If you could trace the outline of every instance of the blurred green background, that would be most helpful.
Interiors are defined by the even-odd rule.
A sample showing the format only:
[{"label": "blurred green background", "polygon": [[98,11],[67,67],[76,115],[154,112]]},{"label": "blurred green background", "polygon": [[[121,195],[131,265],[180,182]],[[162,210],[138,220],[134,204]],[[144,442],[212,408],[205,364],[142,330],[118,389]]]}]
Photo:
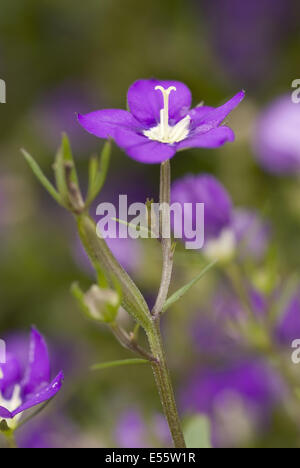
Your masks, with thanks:
[{"label": "blurred green background", "polygon": [[[250,25],[243,27],[237,9],[237,2],[220,1],[174,0],[143,2],[136,0],[87,0],[83,2],[64,0],[2,0],[0,10],[0,76],[7,84],[7,104],[0,104],[0,334],[4,337],[15,331],[28,333],[31,324],[35,324],[45,336],[53,352],[66,360],[66,378],[64,389],[46,414],[55,418],[56,411],[63,412],[72,428],[70,439],[66,442],[61,434],[58,445],[71,444],[75,446],[110,446],[117,443],[113,435],[121,413],[132,406],[141,411],[150,431],[152,414],[161,411],[150,368],[142,367],[89,373],[88,366],[97,362],[131,356],[117,344],[104,328],[96,327],[82,317],[69,292],[71,283],[78,279],[85,288],[92,282],[91,275],[78,260],[75,227],[70,216],[57,206],[41,188],[24,162],[19,148],[26,148],[37,160],[47,175],[52,178],[53,158],[63,130],[69,134],[84,186],[86,181],[88,156],[101,150],[103,142],[87,134],[76,124],[76,114],[107,107],[125,108],[127,88],[137,79],[154,77],[184,81],[192,91],[195,105],[202,101],[215,107],[245,87],[247,98],[229,119],[237,137],[235,143],[215,150],[195,149],[179,153],[172,161],[173,178],[188,173],[212,172],[229,190],[235,205],[257,209],[271,220],[282,266],[282,275],[299,270],[300,186],[298,177],[273,177],[261,169],[255,160],[251,144],[255,119],[263,107],[276,96],[291,92],[291,81],[299,76],[299,30],[298,1],[285,1],[284,13],[277,14],[268,2],[262,2]],[[211,277],[203,280],[188,303],[182,304],[166,320],[169,332],[165,339],[176,388],[182,388],[185,376],[198,360],[189,346],[188,332],[190,321],[214,286]],[[122,190],[133,191],[140,188],[142,197],[157,197],[160,167],[139,164],[131,160],[114,145],[110,171],[103,196],[112,198]],[[157,288],[160,271],[159,245],[142,246],[144,261],[133,274],[151,302]],[[175,265],[175,287],[185,283],[200,266],[186,268],[179,255]]]}]

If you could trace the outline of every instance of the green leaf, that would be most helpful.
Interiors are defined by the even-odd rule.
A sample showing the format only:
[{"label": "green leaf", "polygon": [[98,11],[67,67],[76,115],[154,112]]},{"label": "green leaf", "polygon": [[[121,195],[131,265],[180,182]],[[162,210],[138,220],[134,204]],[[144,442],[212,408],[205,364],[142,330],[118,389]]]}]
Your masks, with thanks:
[{"label": "green leaf", "polygon": [[147,233],[148,236],[152,238],[153,236],[154,238],[154,233],[150,232],[152,231],[146,227],[142,225],[138,226],[136,224],[114,217],[110,218],[114,221],[119,223],[120,224],[125,225],[137,231],[138,232],[142,232]]},{"label": "green leaf", "polygon": [[48,192],[60,205],[64,206],[64,204],[62,198],[55,188],[47,178],[44,174],[39,166],[33,158],[26,150],[22,149],[21,150],[22,152],[26,161],[32,170],[34,174],[42,185]]},{"label": "green leaf", "polygon": [[186,443],[187,448],[212,448],[211,437],[211,427],[209,419],[203,415],[198,415],[200,416],[195,416],[188,420],[185,425],[184,430],[184,435]]},{"label": "green leaf", "polygon": [[71,293],[78,303],[83,313],[89,318],[90,318],[90,312],[86,304],[85,305],[84,296],[85,294],[81,289],[78,283],[76,282],[71,285]]},{"label": "green leaf", "polygon": [[89,186],[86,201],[86,205],[89,206],[99,193],[104,185],[106,179],[110,161],[111,147],[111,142],[107,141],[104,146],[101,154],[100,158],[92,157],[90,161],[89,172]]},{"label": "green leaf", "polygon": [[62,133],[62,151],[64,162],[67,162],[71,163],[72,169],[71,168],[70,180],[78,186],[79,183],[75,165],[69,139],[66,133]]},{"label": "green leaf", "polygon": [[163,308],[163,312],[164,312],[168,309],[176,302],[184,296],[201,278],[217,263],[217,260],[215,260],[210,263],[191,281],[189,283],[178,290],[171,296],[169,297],[165,303]]},{"label": "green leaf", "polygon": [[62,144],[57,152],[55,160],[54,169],[55,176],[57,188],[65,204],[65,205],[69,206],[69,192],[66,177],[66,171],[64,155],[65,148],[66,144],[63,137]]},{"label": "green leaf", "polygon": [[128,359],[112,361],[93,365],[91,368],[92,371],[101,370],[109,368],[122,366],[126,365],[145,364],[149,363],[149,361],[145,359],[141,359],[135,358],[137,359]]}]

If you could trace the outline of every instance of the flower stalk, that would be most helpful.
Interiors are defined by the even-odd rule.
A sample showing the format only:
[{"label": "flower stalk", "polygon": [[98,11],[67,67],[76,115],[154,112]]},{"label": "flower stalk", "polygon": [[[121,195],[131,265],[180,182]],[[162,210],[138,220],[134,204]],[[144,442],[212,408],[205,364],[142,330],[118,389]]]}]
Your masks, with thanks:
[{"label": "flower stalk", "polygon": [[186,447],[176,403],[168,366],[166,360],[165,353],[162,341],[160,329],[160,318],[153,320],[153,327],[147,334],[151,351],[156,360],[156,361],[151,362],[153,373],[164,413],[167,420],[175,448],[184,448]]},{"label": "flower stalk", "polygon": [[172,242],[170,232],[170,191],[171,177],[170,162],[169,160],[161,164],[160,181],[160,233],[162,249],[163,261],[161,282],[156,302],[152,311],[152,315],[156,318],[162,313],[164,305],[167,299],[170,284],[172,275],[174,250],[172,246]]},{"label": "flower stalk", "polygon": [[163,262],[161,282],[156,302],[152,311],[152,327],[147,333],[149,343],[151,351],[157,362],[152,362],[152,367],[161,402],[170,430],[173,440],[175,448],[185,448],[185,443],[175,399],[174,393],[164,350],[160,329],[160,319],[164,309],[168,294],[171,280],[173,265],[173,256],[174,252],[170,232],[170,195],[171,177],[170,160],[161,164],[160,179],[160,228]]}]

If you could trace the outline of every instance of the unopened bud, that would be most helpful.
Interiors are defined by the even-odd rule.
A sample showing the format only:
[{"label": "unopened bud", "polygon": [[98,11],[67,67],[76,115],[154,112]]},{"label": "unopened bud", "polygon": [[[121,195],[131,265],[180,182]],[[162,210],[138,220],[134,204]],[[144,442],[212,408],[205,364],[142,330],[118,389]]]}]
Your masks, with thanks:
[{"label": "unopened bud", "polygon": [[93,285],[87,292],[84,296],[84,302],[88,309],[90,314],[93,319],[100,320],[106,322],[113,322],[116,317],[120,304],[120,300],[118,294],[114,291],[110,289],[102,289],[96,285]]}]

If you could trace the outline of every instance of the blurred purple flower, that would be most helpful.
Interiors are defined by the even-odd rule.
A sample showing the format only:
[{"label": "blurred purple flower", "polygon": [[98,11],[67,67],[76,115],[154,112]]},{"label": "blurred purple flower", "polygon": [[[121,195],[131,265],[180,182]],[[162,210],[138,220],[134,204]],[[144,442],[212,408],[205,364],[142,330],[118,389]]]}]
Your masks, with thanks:
[{"label": "blurred purple flower", "polygon": [[135,409],[130,409],[132,410],[128,410],[122,414],[118,422],[115,436],[118,447],[123,448],[144,448],[148,446],[147,442],[147,436],[144,422],[141,415],[139,411]]},{"label": "blurred purple flower", "polygon": [[293,19],[292,4],[289,0],[253,0],[249,1],[231,0],[204,0],[204,10],[209,27],[210,39],[219,57],[223,67],[231,79],[250,86],[256,85],[262,82],[266,83],[266,74],[270,75],[276,64],[275,58],[282,39],[290,27],[291,19]]},{"label": "blurred purple flower", "polygon": [[171,446],[171,438],[167,422],[162,414],[156,413],[151,417],[151,429],[148,429],[144,419],[140,411],[136,408],[132,408],[125,411],[121,416],[116,427],[115,436],[117,446],[121,448],[146,448],[152,446]]},{"label": "blurred purple flower", "polygon": [[296,293],[288,302],[287,306],[284,308],[283,312],[278,319],[275,331],[275,336],[279,343],[285,346],[290,346],[295,339],[299,339],[300,335],[300,294]]},{"label": "blurred purple flower", "polygon": [[113,138],[120,147],[133,159],[143,163],[160,163],[173,157],[178,150],[194,147],[215,148],[234,140],[234,132],[228,127],[221,124],[228,115],[241,101],[244,97],[244,91],[240,92],[225,104],[217,108],[202,106],[190,109],[192,99],[190,89],[184,84],[176,81],[138,80],[129,88],[127,100],[130,111],[126,111],[118,109],[107,109],[94,112],[84,115],[79,114],[78,119],[84,129],[100,138]]},{"label": "blurred purple flower", "polygon": [[[203,413],[209,416],[212,420],[214,445],[218,447],[243,442],[243,438],[249,438],[253,436],[252,431],[256,432],[266,424],[272,410],[285,393],[284,385],[278,376],[265,364],[257,360],[240,360],[217,367],[203,369],[190,378],[182,392],[182,408],[186,411]],[[224,417],[228,419],[222,424]]]},{"label": "blurred purple flower", "polygon": [[18,447],[23,448],[37,448],[41,449],[50,448],[74,448],[80,440],[80,436],[82,436],[82,431],[68,419],[60,413],[55,413],[52,415],[46,414],[46,416],[32,419],[22,428],[16,433]]},{"label": "blurred purple flower", "polygon": [[61,133],[66,132],[70,139],[75,150],[78,152],[92,150],[91,139],[82,133],[78,127],[75,118],[77,112],[79,108],[88,110],[96,98],[94,94],[81,84],[71,81],[61,83],[55,88],[50,90],[41,97],[34,111],[33,121],[36,128],[40,135],[44,138],[48,145],[52,150],[56,150],[59,146],[61,139]]},{"label": "blurred purple flower", "polygon": [[291,95],[285,95],[276,99],[262,112],[257,121],[253,139],[254,149],[258,161],[264,169],[272,173],[279,174],[293,174],[300,171],[300,106],[292,102]]},{"label": "blurred purple flower", "polygon": [[0,364],[0,418],[5,419],[9,427],[15,428],[23,412],[54,397],[60,389],[63,381],[63,374],[61,371],[51,382],[50,377],[50,364],[47,346],[43,338],[35,328],[32,328],[31,334],[28,360],[24,371],[24,362],[18,360],[19,351],[15,354],[7,351],[6,364]]},{"label": "blurred purple flower", "polygon": [[[194,229],[196,221],[195,208],[196,203],[204,203],[204,218],[205,240],[204,251],[208,252],[218,248],[217,244],[223,245],[222,251],[225,255],[227,251],[235,250],[240,258],[251,258],[258,260],[262,258],[268,246],[270,231],[268,224],[261,220],[255,212],[243,209],[233,209],[232,203],[229,195],[225,188],[215,177],[205,174],[200,175],[188,175],[174,182],[171,191],[171,197],[172,203],[192,203],[194,208],[190,211],[190,215]],[[174,231],[179,230],[180,226],[173,224]],[[210,249],[211,241],[213,242],[213,248]]]},{"label": "blurred purple flower", "polygon": [[[205,238],[208,239],[218,237],[223,229],[229,226],[231,222],[232,212],[232,203],[229,194],[219,181],[211,175],[204,174],[202,175],[188,175],[176,181],[172,184],[171,195],[171,199],[172,203],[179,203],[183,205],[185,203],[204,203],[205,207]],[[194,209],[191,214],[193,221],[195,216]]]},{"label": "blurred purple flower", "polygon": [[218,369],[212,369],[202,370],[191,379],[186,386],[183,392],[183,405],[186,410],[192,410],[212,415],[214,411],[214,405],[221,394],[230,390],[237,393],[260,410],[264,407],[266,409],[273,405],[280,395],[282,390],[282,386],[277,376],[263,363],[258,361],[247,361],[238,361],[225,367]]},{"label": "blurred purple flower", "polygon": [[[231,321],[245,321],[247,315],[242,304],[235,294],[221,284],[218,287],[218,293],[213,297],[212,302],[207,309],[201,310],[193,321],[191,327],[191,336],[193,337],[195,345],[198,351],[207,357],[220,358],[224,361],[230,361],[235,360],[236,356],[246,355],[248,351],[245,341],[242,337],[234,333],[230,325]],[[253,312],[257,318],[261,318],[266,314],[267,308],[267,303],[263,295],[253,289],[249,289],[248,292]]]},{"label": "blurred purple flower", "polygon": [[271,228],[268,222],[262,220],[254,211],[243,209],[236,209],[233,211],[232,226],[238,246],[240,258],[249,257],[251,256],[258,260],[264,257],[269,244],[271,233]]}]

